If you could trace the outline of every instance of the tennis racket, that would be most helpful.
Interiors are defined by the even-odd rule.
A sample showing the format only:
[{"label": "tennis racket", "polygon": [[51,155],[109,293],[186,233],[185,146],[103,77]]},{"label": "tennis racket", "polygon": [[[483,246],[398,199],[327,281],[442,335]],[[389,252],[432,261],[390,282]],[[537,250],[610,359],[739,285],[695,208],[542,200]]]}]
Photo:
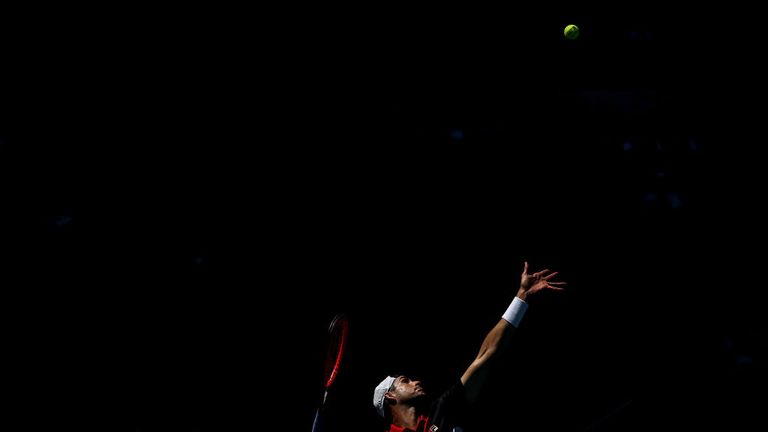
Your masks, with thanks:
[{"label": "tennis racket", "polygon": [[337,314],[332,321],[329,327],[329,339],[324,366],[324,379],[323,377],[324,393],[322,401],[317,410],[313,424],[312,432],[321,432],[323,429],[323,410],[326,403],[329,391],[333,385],[339,373],[341,363],[345,352],[349,326],[347,317],[343,314]]}]

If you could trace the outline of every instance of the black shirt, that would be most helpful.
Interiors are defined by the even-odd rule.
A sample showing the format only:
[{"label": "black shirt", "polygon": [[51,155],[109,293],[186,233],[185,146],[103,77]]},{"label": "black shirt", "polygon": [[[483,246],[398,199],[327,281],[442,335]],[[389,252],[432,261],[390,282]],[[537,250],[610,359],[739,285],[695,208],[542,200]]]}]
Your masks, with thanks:
[{"label": "black shirt", "polygon": [[[427,416],[420,416],[417,427],[415,432],[453,432],[454,428],[462,421],[466,406],[465,390],[461,382],[458,381],[431,404]],[[410,432],[411,430],[391,424],[388,432]]]}]

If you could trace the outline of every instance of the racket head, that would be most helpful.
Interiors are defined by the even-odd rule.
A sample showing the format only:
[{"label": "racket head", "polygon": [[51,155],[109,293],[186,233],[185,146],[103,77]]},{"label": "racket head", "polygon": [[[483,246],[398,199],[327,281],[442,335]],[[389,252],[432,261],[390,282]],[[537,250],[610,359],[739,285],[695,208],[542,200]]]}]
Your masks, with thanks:
[{"label": "racket head", "polygon": [[349,328],[348,318],[345,314],[341,313],[335,316],[329,327],[329,341],[324,366],[324,386],[326,390],[332,386],[338,375],[343,357],[345,353]]}]

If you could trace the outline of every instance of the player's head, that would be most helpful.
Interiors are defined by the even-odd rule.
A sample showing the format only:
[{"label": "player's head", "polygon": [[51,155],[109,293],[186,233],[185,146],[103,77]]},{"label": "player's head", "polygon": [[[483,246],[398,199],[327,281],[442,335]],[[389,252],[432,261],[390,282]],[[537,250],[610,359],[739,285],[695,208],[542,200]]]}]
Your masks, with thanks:
[{"label": "player's head", "polygon": [[387,418],[392,407],[398,405],[404,405],[411,406],[416,405],[422,401],[427,395],[422,386],[421,381],[412,379],[404,375],[399,375],[395,376],[387,376],[374,390],[373,404],[380,416]]}]

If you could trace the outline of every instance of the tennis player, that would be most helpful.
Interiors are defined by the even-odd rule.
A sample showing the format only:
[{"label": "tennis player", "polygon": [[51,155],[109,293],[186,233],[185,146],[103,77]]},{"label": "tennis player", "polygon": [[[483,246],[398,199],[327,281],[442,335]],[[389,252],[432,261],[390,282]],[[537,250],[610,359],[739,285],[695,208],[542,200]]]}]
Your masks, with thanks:
[{"label": "tennis player", "polygon": [[457,432],[461,430],[461,424],[467,407],[476,401],[480,390],[487,377],[491,363],[501,350],[506,346],[515,330],[519,325],[528,307],[527,298],[545,290],[561,291],[565,282],[552,281],[557,274],[547,269],[532,274],[528,274],[528,263],[525,262],[517,294],[499,321],[486,336],[476,357],[456,383],[434,401],[430,401],[420,381],[402,375],[385,377],[376,387],[373,396],[373,405],[380,416],[384,418],[389,427],[389,432]]}]

